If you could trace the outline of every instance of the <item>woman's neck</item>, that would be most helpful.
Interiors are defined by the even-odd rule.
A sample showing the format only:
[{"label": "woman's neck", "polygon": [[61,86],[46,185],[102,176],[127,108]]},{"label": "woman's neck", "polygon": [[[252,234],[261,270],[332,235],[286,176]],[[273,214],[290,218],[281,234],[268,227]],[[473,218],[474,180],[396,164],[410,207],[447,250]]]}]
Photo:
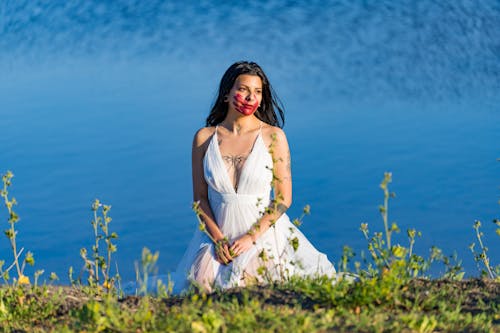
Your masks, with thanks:
[{"label": "woman's neck", "polygon": [[253,130],[260,126],[260,120],[253,115],[249,116],[231,116],[229,112],[226,118],[219,124],[235,135],[240,135]]}]

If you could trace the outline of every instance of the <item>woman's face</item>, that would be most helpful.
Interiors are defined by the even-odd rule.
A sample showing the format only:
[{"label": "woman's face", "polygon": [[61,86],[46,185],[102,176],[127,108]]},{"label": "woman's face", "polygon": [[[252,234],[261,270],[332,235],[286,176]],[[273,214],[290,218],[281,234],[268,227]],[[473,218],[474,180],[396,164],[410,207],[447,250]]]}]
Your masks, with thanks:
[{"label": "woman's face", "polygon": [[260,77],[256,75],[242,74],[237,77],[227,97],[229,108],[234,110],[244,115],[250,115],[254,113],[260,105],[262,98],[262,81]]}]

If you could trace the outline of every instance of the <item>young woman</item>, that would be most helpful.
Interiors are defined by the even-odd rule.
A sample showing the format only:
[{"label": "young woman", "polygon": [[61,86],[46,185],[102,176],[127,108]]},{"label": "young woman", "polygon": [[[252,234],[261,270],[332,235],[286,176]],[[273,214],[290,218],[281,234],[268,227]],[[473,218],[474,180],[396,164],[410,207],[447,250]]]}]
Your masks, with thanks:
[{"label": "young woman", "polygon": [[[206,230],[196,232],[179,266],[174,279],[175,290],[180,291],[192,283],[208,291],[214,288],[226,288],[283,279],[293,275],[312,276],[326,274],[334,278],[336,271],[325,255],[317,251],[289,219],[285,213],[292,201],[291,157],[286,137],[281,128],[284,122],[283,110],[265,74],[258,64],[244,61],[232,64],[222,77],[217,97],[206,122],[207,127],[201,129],[194,135],[192,155],[193,198],[198,204],[198,214]],[[185,276],[179,282],[179,275]]]}]

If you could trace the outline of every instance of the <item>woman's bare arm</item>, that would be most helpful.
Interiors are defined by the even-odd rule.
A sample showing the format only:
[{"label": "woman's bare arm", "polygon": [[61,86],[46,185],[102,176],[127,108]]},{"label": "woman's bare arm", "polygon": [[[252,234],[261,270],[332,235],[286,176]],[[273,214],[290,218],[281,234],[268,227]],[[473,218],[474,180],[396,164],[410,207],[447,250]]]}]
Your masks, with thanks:
[{"label": "woman's bare arm", "polygon": [[280,128],[272,128],[269,150],[273,158],[273,181],[274,197],[267,211],[260,220],[254,233],[257,238],[273,225],[281,215],[285,213],[292,203],[292,185],[291,162],[291,157],[288,142],[285,134]]}]

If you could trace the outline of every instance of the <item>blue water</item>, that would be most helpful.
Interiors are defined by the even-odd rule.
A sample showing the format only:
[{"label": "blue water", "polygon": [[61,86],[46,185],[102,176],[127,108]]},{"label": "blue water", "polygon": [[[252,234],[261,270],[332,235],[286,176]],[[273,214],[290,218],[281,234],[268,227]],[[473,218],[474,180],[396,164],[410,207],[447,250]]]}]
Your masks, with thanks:
[{"label": "blue water", "polygon": [[[78,272],[82,264],[78,251],[93,244],[90,206],[95,197],[111,205],[112,229],[119,234],[116,258],[122,277],[127,280],[134,278],[134,263],[144,246],[160,252],[159,272],[173,271],[197,224],[191,208],[190,148],[193,134],[204,122],[223,72],[233,61],[248,59],[260,62],[286,107],[286,132],[291,146],[294,183],[294,203],[288,214],[296,218],[307,203],[313,207],[302,228],[311,241],[335,262],[340,258],[343,245],[351,245],[358,253],[367,247],[358,229],[361,222],[368,222],[371,230],[382,230],[378,207],[383,198],[378,186],[386,170],[394,173],[391,188],[398,196],[390,202],[390,221],[396,221],[403,231],[395,241],[406,245],[405,230],[412,226],[424,234],[417,242],[417,252],[426,256],[432,244],[442,248],[445,254],[457,252],[470,276],[478,273],[467,246],[475,240],[472,225],[475,219],[483,221],[485,236],[493,262],[500,263],[500,247],[491,219],[500,217],[500,95],[500,34],[500,4],[496,1],[423,1],[419,2],[347,1],[325,2],[272,1],[237,4],[230,2],[96,1],[0,1],[0,173],[11,169],[15,175],[11,193],[19,202],[18,244],[35,253],[36,268],[57,273],[64,282],[70,265]],[[11,260],[7,238],[0,240],[0,259]]]}]

